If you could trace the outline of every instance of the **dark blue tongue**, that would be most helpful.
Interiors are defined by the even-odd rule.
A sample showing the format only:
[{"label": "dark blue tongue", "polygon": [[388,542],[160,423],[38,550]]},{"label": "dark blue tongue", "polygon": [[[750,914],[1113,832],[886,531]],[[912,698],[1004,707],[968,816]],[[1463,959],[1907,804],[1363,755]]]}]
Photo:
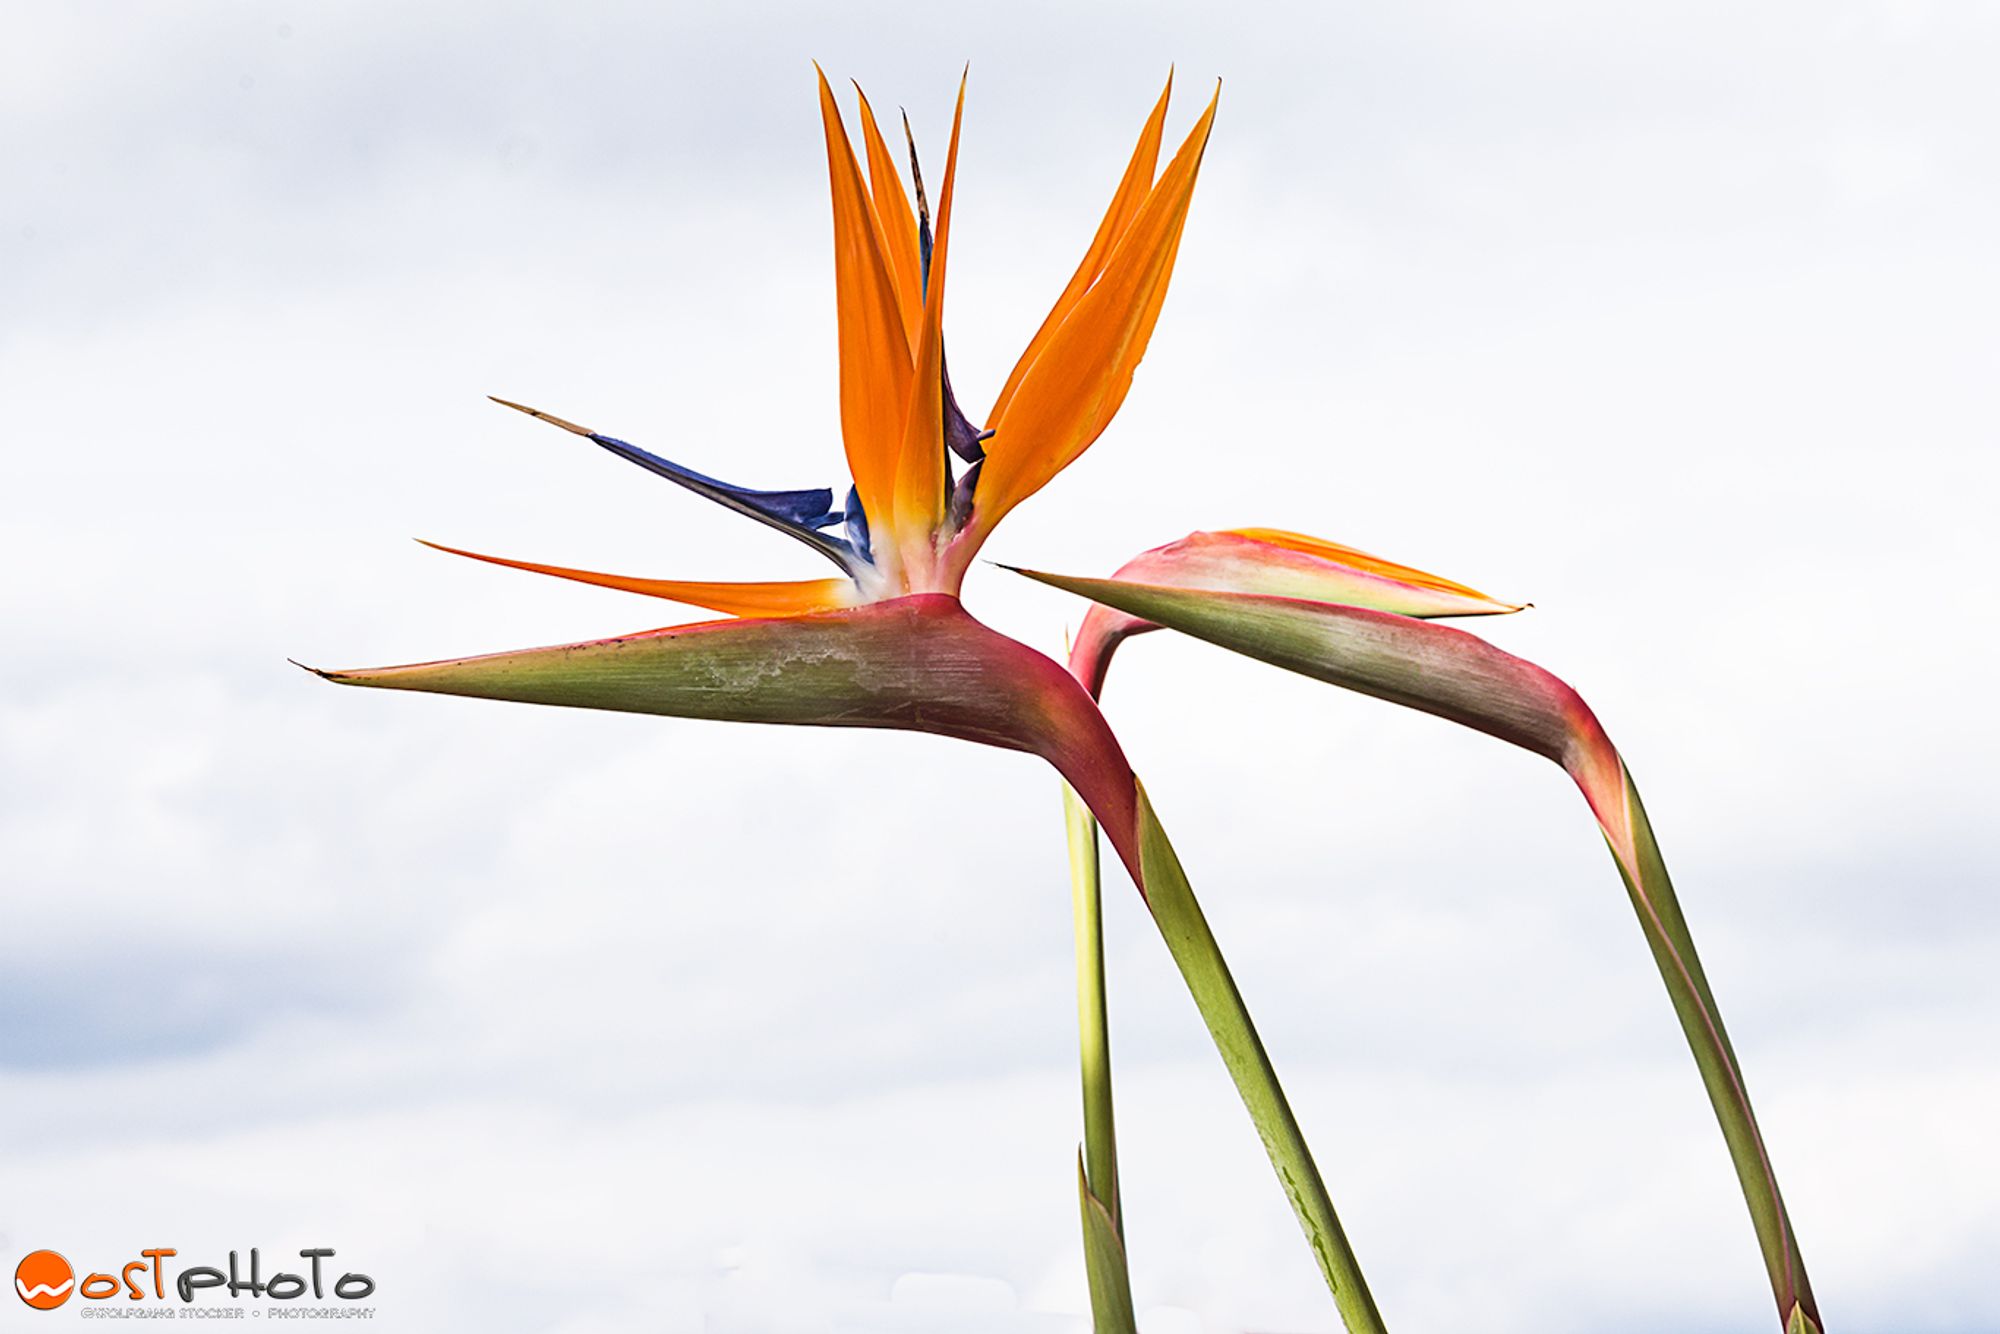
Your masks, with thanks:
[{"label": "dark blue tongue", "polygon": [[856,572],[856,562],[868,564],[865,547],[858,552],[846,539],[820,531],[841,523],[846,516],[832,505],[833,494],[830,488],[791,490],[761,490],[731,485],[660,457],[620,439],[593,432],[587,438],[616,455],[726,507],[775,527],[821,551],[850,574]]},{"label": "dark blue tongue", "polygon": [[735,486],[690,469],[631,444],[507,400],[494,400],[588,439],[617,456],[727,508],[746,515],[802,541],[853,575],[870,564],[865,539],[858,548],[843,538],[821,531],[841,523],[847,516],[832,507],[833,492],[829,489],[764,490]]}]

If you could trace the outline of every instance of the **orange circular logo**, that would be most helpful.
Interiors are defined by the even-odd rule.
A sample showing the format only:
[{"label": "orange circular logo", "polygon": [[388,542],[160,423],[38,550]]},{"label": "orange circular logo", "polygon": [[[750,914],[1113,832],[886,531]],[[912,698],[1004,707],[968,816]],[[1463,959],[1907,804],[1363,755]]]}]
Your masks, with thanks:
[{"label": "orange circular logo", "polygon": [[74,1274],[69,1262],[62,1256],[50,1250],[37,1250],[22,1259],[16,1269],[15,1282],[18,1295],[31,1308],[45,1310],[56,1308],[69,1299],[74,1287]]}]

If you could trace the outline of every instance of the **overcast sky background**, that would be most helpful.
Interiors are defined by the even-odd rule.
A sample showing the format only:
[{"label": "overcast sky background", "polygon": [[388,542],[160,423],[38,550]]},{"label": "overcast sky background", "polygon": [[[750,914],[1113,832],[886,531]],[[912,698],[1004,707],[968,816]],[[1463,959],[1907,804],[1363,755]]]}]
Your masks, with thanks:
[{"label": "overcast sky background", "polygon": [[[1638,774],[1747,1071],[1831,1331],[1990,1331],[2000,1230],[2000,908],[1993,841],[1995,493],[2000,12],[1982,3],[799,6],[189,3],[19,6],[0,51],[0,618],[0,1260],[46,1245],[99,1269],[169,1244],[190,1264],[322,1244],[378,1279],[378,1327],[398,1331],[1083,1331],[1068,910],[1056,781],[1033,760],[924,737],[750,728],[334,690],[284,664],[366,665],[590,637],[676,620],[674,608],[427,553],[411,537],[639,575],[745,579],[823,574],[797,547],[483,399],[516,397],[753,486],[839,480],[829,216],[810,58],[908,113],[936,161],[960,64],[972,60],[952,270],[953,378],[980,413],[1081,253],[1170,63],[1176,141],[1219,75],[1224,98],[1164,318],[1121,418],[1086,458],[1001,530],[994,558],[1090,574],[1194,528],[1271,524],[1338,538],[1537,606],[1480,632],[1564,675],[1593,702]],[[1243,983],[1385,1313],[1397,1330],[1769,1329],[1768,1290],[1722,1143],[1614,870],[1580,800],[1554,767],[1474,734],[1160,635],[1120,659],[1108,704]],[[1147,1334],[1339,1328],[1280,1190],[1135,894],[1106,884],[1132,1274]],[[1053,651],[1077,604],[984,566],[966,589],[975,615]]]}]

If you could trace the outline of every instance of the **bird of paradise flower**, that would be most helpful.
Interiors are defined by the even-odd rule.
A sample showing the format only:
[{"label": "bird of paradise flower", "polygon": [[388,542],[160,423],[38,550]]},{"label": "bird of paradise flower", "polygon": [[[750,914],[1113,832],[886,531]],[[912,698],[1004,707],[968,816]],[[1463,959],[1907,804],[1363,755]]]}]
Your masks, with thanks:
[{"label": "bird of paradise flower", "polygon": [[[1622,756],[1583,697],[1553,674],[1457,628],[1427,623],[1414,607],[1430,598],[1432,616],[1468,591],[1338,544],[1268,529],[1196,534],[1136,556],[1107,580],[1024,571],[1024,575],[1092,599],[1069,655],[1071,671],[1094,697],[1101,697],[1115,652],[1132,636],[1167,627],[1285,669],[1467,726],[1556,762],[1579,788],[1613,857],[1701,1075],[1738,1176],[1779,1314],[1787,1334],[1821,1334],[1820,1314],[1742,1071],[1642,802]],[[1087,816],[1072,810],[1068,828],[1078,908],[1080,972],[1097,971],[1095,832]],[[1086,1110],[1087,1142],[1112,1142],[1108,1092]]]},{"label": "bird of paradise flower", "polygon": [[[839,508],[830,489],[759,490],[728,484],[616,438],[516,403],[506,403],[808,545],[842,570],[839,578],[778,583],[643,579],[482,555],[481,560],[702,607],[733,617],[580,643],[383,668],[315,672],[338,684],[718,720],[914,730],[1038,754],[1087,802],[1144,896],[1199,918],[1181,869],[1119,744],[1090,696],[1058,662],[973,620],[958,599],[967,568],[998,522],[1082,454],[1104,432],[1124,400],[1163,305],[1219,99],[1219,88],[1156,178],[1172,79],[1157,100],[1085,256],[1005,382],[981,430],[959,409],[945,362],[943,322],[965,86],[961,78],[933,228],[912,142],[913,207],[865,94],[859,101],[865,176],[823,71],[817,80],[833,202],[841,431],[853,484]],[[1355,1331],[1383,1328],[1326,1190],[1234,987],[1196,997],[1250,1106],[1344,1319]],[[1125,1290],[1121,1239],[1079,1172],[1094,1303],[1105,1328],[1130,1328],[1129,1294],[1119,1322],[1100,1277]],[[1176,956],[1214,948],[1212,939],[1181,943],[1154,907]]]},{"label": "bird of paradise flower", "polygon": [[972,620],[958,599],[967,568],[1000,521],[1080,455],[1101,434],[1121,405],[1161,310],[1217,104],[1213,99],[1156,181],[1154,176],[1169,95],[1163,92],[1085,258],[1008,378],[981,431],[959,410],[945,364],[943,327],[964,87],[961,81],[933,230],[920,175],[914,211],[869,103],[859,103],[868,176],[864,175],[823,72],[818,81],[833,201],[841,432],[853,485],[839,508],[830,489],[758,490],[730,485],[624,441],[519,404],[513,406],[804,543],[840,568],[841,577],[787,582],[715,582],[635,578],[489,556],[477,559],[689,604],[735,617],[591,642],[396,667],[320,673],[342,684],[730,720],[913,729],[1039,753],[1090,799],[1135,875],[1137,794],[1128,764],[1094,706],[1053,660]]}]

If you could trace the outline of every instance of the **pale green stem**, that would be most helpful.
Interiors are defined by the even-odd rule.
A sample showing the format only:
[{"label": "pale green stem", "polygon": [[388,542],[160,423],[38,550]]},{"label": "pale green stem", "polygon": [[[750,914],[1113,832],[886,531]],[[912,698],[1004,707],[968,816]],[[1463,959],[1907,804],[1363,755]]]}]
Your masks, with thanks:
[{"label": "pale green stem", "polygon": [[1094,1334],[1135,1334],[1132,1296],[1123,1243],[1122,1214],[1119,1198],[1106,997],[1097,821],[1067,783],[1063,790],[1074,912],[1084,1144],[1078,1167],[1087,1272],[1090,1286]]},{"label": "pale green stem", "polygon": [[1116,1141],[1110,1061],[1099,867],[1098,824],[1073,789],[1063,786],[1070,871],[1072,878],[1086,1176],[1090,1189],[1106,1209],[1121,1237],[1123,1233],[1117,1171]]}]

